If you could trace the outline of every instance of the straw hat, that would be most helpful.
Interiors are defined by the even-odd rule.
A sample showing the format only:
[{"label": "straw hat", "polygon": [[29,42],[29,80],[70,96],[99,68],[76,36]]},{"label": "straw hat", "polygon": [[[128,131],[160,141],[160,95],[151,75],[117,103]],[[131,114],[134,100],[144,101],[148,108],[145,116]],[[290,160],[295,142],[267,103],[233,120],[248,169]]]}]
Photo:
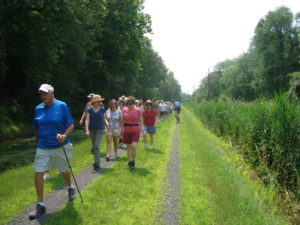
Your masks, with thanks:
[{"label": "straw hat", "polygon": [[86,97],[91,98],[96,94],[92,93],[91,93]]},{"label": "straw hat", "polygon": [[100,96],[102,95],[94,95],[92,98],[91,103],[96,102],[102,101],[105,99]]}]

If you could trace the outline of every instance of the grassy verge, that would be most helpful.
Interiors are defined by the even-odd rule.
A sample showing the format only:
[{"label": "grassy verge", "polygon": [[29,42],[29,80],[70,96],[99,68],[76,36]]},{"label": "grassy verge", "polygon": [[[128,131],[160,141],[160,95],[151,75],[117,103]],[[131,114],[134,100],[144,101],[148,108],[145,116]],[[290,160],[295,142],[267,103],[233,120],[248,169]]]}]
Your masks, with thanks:
[{"label": "grassy verge", "polygon": [[[24,166],[32,163],[34,159],[35,152],[34,145],[34,138],[32,137],[20,137],[22,138],[17,138],[6,140],[4,140],[0,141],[0,172],[10,169]],[[74,144],[76,144],[80,142],[85,139],[85,132],[81,129],[74,129],[74,130],[71,135],[73,145]]]},{"label": "grassy verge", "polygon": [[109,167],[104,174],[96,179],[82,191],[84,202],[83,204],[78,200],[69,203],[59,212],[54,215],[46,224],[57,224],[57,220],[61,225],[74,224],[108,224],[138,224],[160,224],[159,214],[163,209],[165,180],[166,176],[170,150],[172,133],[174,126],[174,122],[173,118],[169,118],[159,123],[155,137],[155,142],[154,149],[150,151],[143,150],[143,143],[139,142],[135,169],[129,169],[127,165],[127,157],[124,155]]},{"label": "grassy verge", "polygon": [[180,125],[180,145],[181,171],[180,175],[181,183],[180,202],[181,220],[181,224],[201,224],[234,225],[245,224],[258,225],[268,224],[272,225],[279,224],[289,224],[276,214],[275,206],[272,206],[272,200],[275,193],[271,188],[264,188],[261,184],[250,179],[249,174],[246,170],[242,171],[238,169],[240,162],[237,156],[225,150],[227,147],[211,134],[203,129],[202,124],[189,112],[183,109],[182,114],[182,121]]},{"label": "grassy verge", "polygon": [[[36,200],[36,195],[34,185],[34,174],[33,165],[29,163],[29,165],[13,169],[8,170],[4,172],[0,173],[0,203],[0,224],[3,224],[7,222],[18,213],[22,211],[30,204]],[[75,173],[77,173],[86,167],[91,164],[93,157],[90,153],[91,145],[90,140],[86,140],[81,143],[74,146],[73,150],[72,167]],[[51,171],[51,179],[45,182],[45,193],[49,192],[56,189],[59,186],[63,184],[63,177],[55,171]],[[104,140],[102,143],[101,151],[103,154],[105,145]]]}]

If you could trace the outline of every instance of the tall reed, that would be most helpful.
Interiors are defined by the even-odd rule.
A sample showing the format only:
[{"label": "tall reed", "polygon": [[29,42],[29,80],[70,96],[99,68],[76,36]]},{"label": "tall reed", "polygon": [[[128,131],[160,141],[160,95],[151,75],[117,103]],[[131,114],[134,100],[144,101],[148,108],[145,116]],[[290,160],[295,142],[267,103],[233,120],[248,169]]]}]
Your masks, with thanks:
[{"label": "tall reed", "polygon": [[300,150],[300,106],[294,101],[288,98],[287,94],[277,94],[272,102],[262,99],[255,102],[249,103],[233,101],[228,100],[223,102],[202,102],[193,106],[189,105],[195,113],[209,129],[213,130],[217,135],[229,138],[233,144],[242,150],[244,158],[256,169],[258,174],[265,183],[273,183],[282,189],[286,189],[296,194],[299,190]]}]

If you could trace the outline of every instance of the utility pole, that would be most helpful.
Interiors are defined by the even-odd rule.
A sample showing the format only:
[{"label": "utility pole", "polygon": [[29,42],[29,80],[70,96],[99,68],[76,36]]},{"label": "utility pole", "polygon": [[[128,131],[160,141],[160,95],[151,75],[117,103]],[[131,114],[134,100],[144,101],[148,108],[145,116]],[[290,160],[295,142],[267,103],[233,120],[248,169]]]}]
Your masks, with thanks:
[{"label": "utility pole", "polygon": [[209,100],[209,94],[210,96],[209,90],[210,92],[209,87],[209,69],[208,67],[207,80],[207,100]]},{"label": "utility pole", "polygon": [[195,84],[193,84],[193,91],[192,95],[193,107],[194,109],[194,96],[195,88]]}]

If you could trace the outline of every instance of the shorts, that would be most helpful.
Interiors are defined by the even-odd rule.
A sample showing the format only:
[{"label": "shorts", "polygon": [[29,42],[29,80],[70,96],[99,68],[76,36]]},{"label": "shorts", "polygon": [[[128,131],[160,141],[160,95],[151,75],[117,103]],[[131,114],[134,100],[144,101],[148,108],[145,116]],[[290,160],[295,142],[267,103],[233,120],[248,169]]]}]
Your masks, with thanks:
[{"label": "shorts", "polygon": [[124,131],[122,138],[122,142],[125,144],[131,144],[133,142],[137,142],[139,141],[140,133],[139,131],[127,132]]},{"label": "shorts", "polygon": [[[56,168],[60,171],[58,172],[64,173],[68,171],[69,170],[69,166],[64,153],[63,148],[63,147],[59,147],[61,148],[51,149],[45,149],[37,148],[34,163],[34,168],[35,172],[45,172]],[[69,143],[65,145],[64,146],[64,148],[66,153],[69,160],[70,161],[72,154],[72,145],[73,144]]]},{"label": "shorts", "polygon": [[150,134],[155,134],[156,132],[156,127],[152,126],[148,126],[144,125],[144,129],[143,130]]},{"label": "shorts", "polygon": [[105,129],[105,135],[110,136],[114,136],[121,137],[121,129],[117,129],[109,130]]},{"label": "shorts", "polygon": [[178,111],[176,112],[180,113],[181,109],[179,108],[175,108],[174,111]]}]

